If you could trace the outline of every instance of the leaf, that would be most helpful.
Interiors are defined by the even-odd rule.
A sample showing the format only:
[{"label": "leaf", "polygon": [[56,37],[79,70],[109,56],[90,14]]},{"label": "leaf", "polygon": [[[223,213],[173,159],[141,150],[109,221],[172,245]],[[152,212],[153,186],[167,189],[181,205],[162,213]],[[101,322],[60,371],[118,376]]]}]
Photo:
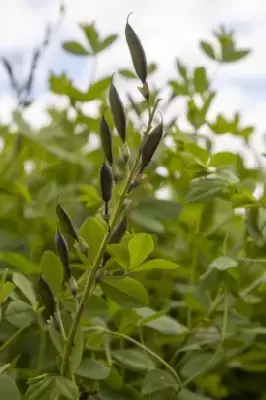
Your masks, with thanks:
[{"label": "leaf", "polygon": [[64,377],[60,376],[56,376],[54,379],[54,385],[58,394],[70,400],[78,400],[79,398],[79,392],[77,387],[75,383],[72,381]]},{"label": "leaf", "polygon": [[94,186],[90,185],[82,185],[80,188],[83,193],[79,198],[80,201],[85,202],[87,203],[87,207],[92,207],[100,205],[101,201],[101,198],[98,192]]},{"label": "leaf", "polygon": [[91,48],[96,55],[99,50],[100,43],[99,40],[99,36],[94,23],[90,23],[92,24],[81,24],[80,26],[85,34],[91,47]]},{"label": "leaf", "polygon": [[177,397],[177,400],[211,400],[211,398],[204,395],[198,393],[194,393],[186,389],[182,389],[184,390],[181,390]]},{"label": "leaf", "polygon": [[128,267],[129,265],[129,253],[128,248],[123,245],[124,244],[118,243],[120,244],[110,244],[107,249],[111,256],[114,257],[118,264],[123,267]]},{"label": "leaf", "polygon": [[222,167],[226,165],[235,165],[237,160],[237,156],[234,154],[230,152],[219,152],[214,154],[213,154],[208,164],[209,167]]},{"label": "leaf", "polygon": [[70,53],[75,55],[82,56],[88,55],[90,54],[88,50],[81,44],[79,42],[73,41],[68,41],[64,42],[63,45],[62,45],[64,49],[65,50]]},{"label": "leaf", "polygon": [[166,315],[162,315],[151,309],[147,308],[140,308],[136,310],[138,315],[142,318],[141,324],[161,333],[165,335],[179,335],[187,332],[187,328],[176,320]]},{"label": "leaf", "polygon": [[87,358],[84,358],[79,366],[76,371],[76,374],[80,376],[94,380],[104,380],[108,377],[111,369],[102,362],[101,361]]},{"label": "leaf", "polygon": [[119,69],[119,71],[118,71],[120,75],[128,79],[137,79],[137,77],[135,73],[129,69]]},{"label": "leaf", "polygon": [[52,395],[54,391],[53,389],[54,378],[51,376],[47,376],[42,379],[38,380],[37,382],[30,385],[27,391],[25,396],[27,400],[50,400]]},{"label": "leaf", "polygon": [[148,295],[143,285],[138,281],[128,277],[124,277],[121,279],[116,279],[106,278],[101,281],[100,285],[104,293],[114,301],[120,305],[124,307],[133,308],[143,307],[143,305],[148,305],[149,302]]},{"label": "leaf", "polygon": [[112,357],[122,366],[131,370],[139,372],[147,371],[147,370],[155,368],[155,364],[145,352],[144,350],[132,349],[122,349],[120,350],[116,350],[112,351]]},{"label": "leaf", "polygon": [[109,47],[117,40],[118,36],[117,34],[112,34],[108,36],[104,38],[104,39],[100,44],[100,49],[98,50],[102,51]]},{"label": "leaf", "polygon": [[152,238],[150,235],[144,233],[140,233],[135,235],[134,236],[129,242],[128,247],[128,248],[130,255],[130,268],[132,269],[140,265],[148,256],[152,251],[154,246]]},{"label": "leaf", "polygon": [[88,217],[84,222],[80,228],[79,233],[80,236],[85,240],[89,247],[89,258],[91,262],[94,260],[97,254],[103,238],[105,234],[106,230],[106,228],[103,223],[99,218],[95,217]]},{"label": "leaf", "polygon": [[62,283],[63,281],[63,277],[64,273],[63,268],[59,259],[54,253],[50,251],[47,251],[43,254],[40,265],[43,277],[50,287],[56,299],[57,298],[58,298],[61,292]]},{"label": "leaf", "polygon": [[104,78],[98,81],[91,85],[90,86],[88,91],[84,98],[84,101],[89,101],[98,100],[101,96],[109,87],[111,80],[111,78],[107,77],[109,78]]},{"label": "leaf", "polygon": [[213,268],[222,271],[232,268],[236,268],[238,265],[238,263],[233,259],[229,257],[225,256],[221,257],[220,257],[215,260],[210,264],[209,268]]},{"label": "leaf", "polygon": [[201,94],[203,94],[208,90],[209,84],[206,72],[206,69],[203,67],[196,67],[194,71],[194,81],[195,91]]},{"label": "leaf", "polygon": [[144,263],[135,270],[133,271],[135,272],[148,270],[157,269],[167,269],[174,270],[180,266],[172,262],[162,259],[152,259],[154,260],[150,260]]},{"label": "leaf", "polygon": [[22,274],[18,273],[14,273],[13,276],[13,281],[15,285],[19,288],[25,297],[29,300],[32,305],[36,304],[36,298],[32,283],[25,277]]},{"label": "leaf", "polygon": [[141,393],[144,396],[150,395],[156,392],[160,391],[164,391],[170,388],[176,391],[178,390],[178,385],[174,377],[168,372],[164,370],[159,369],[155,369],[149,371],[144,379],[142,386]]},{"label": "leaf", "polygon": [[0,260],[3,261],[10,266],[16,269],[21,271],[26,275],[31,274],[35,274],[39,273],[40,269],[38,266],[32,263],[28,260],[21,254],[14,252],[0,252]]},{"label": "leaf", "polygon": [[0,304],[5,302],[9,296],[13,291],[15,287],[11,282],[5,282],[4,284],[0,286]]},{"label": "leaf", "polygon": [[48,333],[49,331],[50,338],[54,346],[58,352],[61,356],[63,355],[64,347],[63,341],[61,336],[59,332],[56,329],[54,325],[54,323],[49,322],[48,329]]},{"label": "leaf", "polygon": [[82,360],[84,348],[84,335],[81,329],[79,328],[75,338],[74,346],[73,347],[71,357],[71,368],[74,374],[80,364]]},{"label": "leaf", "polygon": [[30,325],[34,318],[34,314],[33,313],[32,308],[29,304],[19,300],[14,300],[16,301],[11,301],[8,305],[5,316],[6,316],[6,318],[10,323],[16,327],[21,328]]},{"label": "leaf", "polygon": [[15,382],[14,379],[7,375],[2,374],[1,376],[0,374],[0,391],[2,399],[11,400],[21,400],[21,397],[19,391]]},{"label": "leaf", "polygon": [[209,43],[205,41],[201,41],[200,44],[200,46],[203,51],[210,59],[215,60],[216,60],[216,58],[214,50],[210,43]]}]

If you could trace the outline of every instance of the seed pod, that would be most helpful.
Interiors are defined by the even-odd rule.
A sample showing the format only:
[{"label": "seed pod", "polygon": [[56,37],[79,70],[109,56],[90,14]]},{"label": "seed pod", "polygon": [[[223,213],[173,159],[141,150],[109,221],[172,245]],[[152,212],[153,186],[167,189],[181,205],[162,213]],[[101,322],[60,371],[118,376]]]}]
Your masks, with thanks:
[{"label": "seed pod", "polygon": [[163,122],[160,123],[160,124],[155,127],[147,137],[143,144],[142,149],[142,156],[141,165],[139,173],[140,175],[143,171],[148,165],[157,148],[160,141],[162,137],[163,131]]},{"label": "seed pod", "polygon": [[112,139],[111,132],[108,125],[106,120],[105,119],[103,114],[100,121],[99,131],[100,133],[101,144],[106,158],[111,165],[112,165],[113,161],[112,144]]},{"label": "seed pod", "polygon": [[123,143],[125,142],[126,134],[126,117],[123,104],[121,100],[117,90],[113,83],[113,77],[112,79],[109,91],[109,102],[111,111],[115,126],[120,137]]},{"label": "seed pod", "polygon": [[55,305],[55,301],[51,288],[41,275],[40,276],[38,283],[38,293],[42,304],[45,308],[46,319],[47,318],[48,319],[52,316],[56,321],[55,312],[56,308]]},{"label": "seed pod", "polygon": [[100,170],[100,186],[102,198],[105,204],[105,216],[109,215],[108,214],[108,204],[111,199],[112,193],[113,181],[112,170],[110,166],[109,166],[104,162]]},{"label": "seed pod", "polygon": [[147,77],[147,61],[145,52],[141,42],[138,36],[129,24],[128,21],[129,16],[128,15],[125,31],[125,35],[127,43],[135,70],[139,78],[142,81],[143,85],[146,81]]},{"label": "seed pod", "polygon": [[56,212],[60,223],[60,225],[63,231],[72,237],[77,241],[79,241],[79,238],[77,233],[74,227],[70,217],[66,210],[57,202],[56,208]]},{"label": "seed pod", "polygon": [[[120,242],[126,231],[127,227],[127,221],[126,214],[116,227],[112,233],[109,240],[108,244],[116,244]],[[103,257],[103,262],[102,266],[104,266],[111,256],[110,255],[106,250]]]},{"label": "seed pod", "polygon": [[68,246],[66,241],[62,234],[60,232],[58,226],[56,231],[55,238],[55,242],[57,253],[59,257],[64,270],[64,282],[68,282],[71,276],[71,272],[69,262],[68,250]]}]

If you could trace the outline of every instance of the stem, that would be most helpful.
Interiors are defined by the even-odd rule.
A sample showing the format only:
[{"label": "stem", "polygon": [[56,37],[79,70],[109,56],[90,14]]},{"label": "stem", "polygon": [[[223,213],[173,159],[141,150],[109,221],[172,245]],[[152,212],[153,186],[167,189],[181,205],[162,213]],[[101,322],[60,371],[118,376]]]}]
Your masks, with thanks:
[{"label": "stem", "polygon": [[[63,358],[61,368],[61,375],[66,376],[68,372],[69,366],[69,362],[73,344],[75,337],[83,311],[85,304],[93,293],[95,286],[95,282],[96,274],[100,266],[102,258],[107,246],[112,232],[117,224],[122,208],[123,204],[128,192],[128,190],[136,172],[141,158],[141,148],[130,171],[128,176],[125,181],[116,206],[114,213],[110,222],[110,227],[103,238],[102,242],[92,266],[88,277],[86,283],[83,293],[72,323],[67,339],[64,349]],[[149,113],[149,119],[147,128],[144,134],[144,139],[150,131],[152,121],[153,113]]]},{"label": "stem", "polygon": [[67,339],[66,338],[66,334],[63,323],[61,316],[59,305],[57,302],[56,307],[56,311],[58,319],[59,326],[61,335],[64,342],[65,343]]},{"label": "stem", "polygon": [[37,323],[38,323],[40,331],[40,344],[38,358],[38,365],[37,367],[38,371],[42,371],[43,364],[45,352],[46,344],[46,333],[42,317],[40,313],[40,312],[37,311],[36,314]]},{"label": "stem", "polygon": [[226,335],[228,319],[229,304],[228,293],[227,289],[225,289],[224,294],[224,310],[223,319],[221,335],[221,342],[223,343],[225,339]]}]

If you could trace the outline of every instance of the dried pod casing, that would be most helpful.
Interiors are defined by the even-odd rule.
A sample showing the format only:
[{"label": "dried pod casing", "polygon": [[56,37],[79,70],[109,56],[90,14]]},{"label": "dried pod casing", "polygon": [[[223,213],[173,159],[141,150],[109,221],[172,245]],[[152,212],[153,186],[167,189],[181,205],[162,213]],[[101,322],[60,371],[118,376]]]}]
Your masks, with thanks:
[{"label": "dried pod casing", "polygon": [[106,158],[111,165],[112,165],[113,161],[112,144],[112,139],[111,132],[109,128],[108,124],[104,117],[104,115],[103,114],[100,121],[99,130],[101,142],[102,147]]},{"label": "dried pod casing", "polygon": [[143,85],[146,81],[147,77],[147,61],[145,52],[141,42],[138,36],[133,29],[129,24],[127,19],[127,23],[125,29],[125,35],[127,43],[135,70],[139,78],[142,81]]},{"label": "dried pod casing", "polygon": [[55,242],[57,253],[59,257],[64,270],[64,282],[68,282],[71,276],[71,272],[69,262],[68,247],[67,243],[65,239],[57,227],[57,230],[55,236]]},{"label": "dried pod casing", "polygon": [[[112,233],[109,240],[108,244],[116,244],[120,242],[125,233],[127,229],[127,221],[126,214],[116,227]],[[107,250],[105,252],[103,257],[103,261],[102,265],[103,267],[110,258],[111,257]]]},{"label": "dried pod casing", "polygon": [[70,217],[66,210],[58,203],[57,202],[56,211],[57,215],[60,223],[60,225],[63,231],[72,237],[77,241],[79,241],[79,238],[77,233],[74,227]]},{"label": "dried pod casing", "polygon": [[148,165],[158,146],[163,134],[163,123],[161,122],[160,124],[155,127],[147,137],[143,144],[142,149],[142,154],[141,165],[139,173],[140,175],[143,171]]},{"label": "dried pod casing", "polygon": [[112,171],[111,167],[104,162],[100,170],[100,185],[101,193],[103,201],[107,203],[111,200],[113,183],[113,178]]},{"label": "dried pod casing", "polygon": [[41,275],[40,276],[38,283],[38,293],[42,304],[45,308],[45,309],[46,318],[49,319],[52,315],[56,320],[55,313],[56,308],[55,304],[55,301],[51,288]]},{"label": "dried pod casing", "polygon": [[126,136],[126,117],[123,104],[121,100],[117,90],[113,83],[113,78],[110,85],[109,94],[109,102],[111,111],[115,126],[120,137],[123,143],[125,142]]}]

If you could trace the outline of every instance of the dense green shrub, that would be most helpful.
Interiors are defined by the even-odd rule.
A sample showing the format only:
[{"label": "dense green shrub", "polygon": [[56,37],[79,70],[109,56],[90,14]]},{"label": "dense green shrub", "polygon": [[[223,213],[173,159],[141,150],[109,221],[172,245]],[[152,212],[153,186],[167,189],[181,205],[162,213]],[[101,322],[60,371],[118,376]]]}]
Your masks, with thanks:
[{"label": "dense green shrub", "polygon": [[[51,123],[36,131],[24,119],[23,110],[29,103],[28,97],[20,99],[20,106],[13,116],[16,129],[1,124],[0,133],[4,143],[0,164],[0,236],[1,240],[0,265],[0,392],[3,399],[96,399],[100,400],[153,399],[205,400],[210,399],[265,399],[266,385],[264,376],[266,368],[265,344],[265,250],[266,230],[264,171],[260,166],[260,155],[256,154],[258,166],[248,169],[241,155],[229,151],[214,153],[213,145],[220,135],[235,135],[243,145],[249,146],[253,126],[242,126],[238,112],[230,121],[220,113],[214,121],[209,119],[209,110],[217,95],[203,65],[192,70],[177,61],[177,76],[164,83],[171,94],[166,98],[151,82],[157,64],[146,62],[145,53],[133,30],[127,25],[125,42],[131,52],[134,70],[121,68],[112,78],[108,76],[91,83],[86,91],[80,91],[66,75],[50,75],[49,83],[52,93],[68,97],[69,105],[63,110],[48,106]],[[241,60],[250,51],[236,47],[233,33],[222,28],[216,35],[216,48],[206,41],[200,43],[203,52],[214,62],[221,65]],[[117,40],[116,34],[102,38],[93,24],[81,26],[88,43],[86,48],[72,40],[62,45],[69,53],[93,59]],[[186,101],[186,118],[191,131],[182,131],[177,120],[168,118],[168,109],[180,96]],[[96,101],[97,115],[84,112],[83,104]],[[127,84],[131,81],[139,87],[139,92],[127,94]],[[124,93],[117,93],[115,82],[124,79]],[[92,149],[86,145],[96,134],[99,146]],[[254,192],[259,186],[262,194],[255,197]]]}]

